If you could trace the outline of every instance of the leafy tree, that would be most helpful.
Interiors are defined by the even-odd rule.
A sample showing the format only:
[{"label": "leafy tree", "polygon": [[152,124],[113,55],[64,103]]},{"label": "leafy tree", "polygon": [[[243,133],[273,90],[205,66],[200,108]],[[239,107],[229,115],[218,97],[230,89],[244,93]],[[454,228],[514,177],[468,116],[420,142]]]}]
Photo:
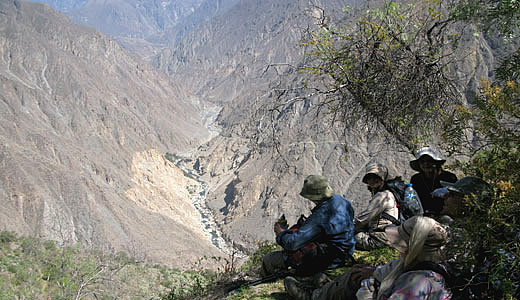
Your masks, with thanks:
[{"label": "leafy tree", "polygon": [[520,3],[516,0],[462,0],[455,3],[452,10],[452,18],[478,25],[479,29],[485,32],[493,31],[497,32],[506,37],[515,36],[520,28]]},{"label": "leafy tree", "polygon": [[451,34],[449,25],[453,22],[446,5],[441,1],[423,1],[416,3],[400,3],[389,1],[381,7],[367,11],[360,17],[339,26],[324,23],[320,24],[321,30],[313,33],[309,41],[303,44],[310,48],[309,54],[317,60],[304,70],[324,80],[325,87],[318,92],[326,97],[319,105],[337,121],[343,122],[346,128],[361,119],[366,124],[385,130],[402,144],[412,148],[417,136],[423,135],[437,127],[440,113],[460,97],[459,88],[448,68],[455,58],[453,48],[460,35],[455,33]]}]

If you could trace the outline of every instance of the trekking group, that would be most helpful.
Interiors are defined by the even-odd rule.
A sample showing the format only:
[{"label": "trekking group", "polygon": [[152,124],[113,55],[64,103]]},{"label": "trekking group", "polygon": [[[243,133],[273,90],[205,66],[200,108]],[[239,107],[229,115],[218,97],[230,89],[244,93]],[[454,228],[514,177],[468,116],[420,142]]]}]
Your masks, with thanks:
[{"label": "trekking group", "polygon": [[[302,216],[295,225],[289,227],[284,219],[274,223],[276,242],[284,249],[266,254],[263,259],[262,272],[264,276],[289,271],[291,276],[286,276],[284,280],[286,292],[294,299],[444,299],[490,299],[491,294],[485,280],[475,280],[475,269],[485,276],[486,270],[478,267],[483,264],[483,258],[471,264],[461,264],[458,259],[469,255],[460,251],[480,251],[479,246],[468,248],[457,244],[461,236],[456,222],[464,217],[462,202],[465,196],[475,197],[479,201],[486,201],[492,194],[492,187],[480,178],[468,176],[458,180],[454,174],[443,169],[444,160],[429,146],[417,150],[415,159],[410,162],[410,167],[419,173],[412,176],[409,185],[399,178],[390,178],[386,166],[377,163],[368,165],[362,181],[373,195],[364,210],[355,214],[350,202],[340,195],[334,193],[325,176],[311,175],[305,179],[300,195],[316,204],[307,218]],[[393,248],[400,254],[399,258],[379,266],[360,265],[355,263],[354,251],[367,251],[384,247]],[[324,271],[346,265],[351,267],[343,274],[331,281]],[[481,257],[472,253],[471,257]]]}]

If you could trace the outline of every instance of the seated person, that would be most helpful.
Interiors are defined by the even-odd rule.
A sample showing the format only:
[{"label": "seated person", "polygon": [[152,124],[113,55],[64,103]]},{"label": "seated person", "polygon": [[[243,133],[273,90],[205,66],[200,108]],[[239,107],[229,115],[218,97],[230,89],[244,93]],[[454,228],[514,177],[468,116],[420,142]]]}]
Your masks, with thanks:
[{"label": "seated person", "polygon": [[285,250],[268,253],[263,257],[262,272],[264,276],[286,270],[290,267],[300,274],[307,274],[316,273],[329,268],[333,268],[343,265],[353,254],[355,244],[353,218],[354,213],[351,203],[338,194],[334,194],[325,177],[318,175],[310,175],[305,180],[300,195],[316,204],[308,218],[300,221],[297,225],[287,229],[279,221],[274,224],[274,231],[276,235],[276,242]]},{"label": "seated person", "polygon": [[[445,214],[439,221],[449,225],[450,236],[447,244],[443,249],[447,262],[447,266],[455,279],[453,289],[453,299],[506,299],[504,290],[500,285],[500,281],[493,278],[492,274],[498,269],[507,273],[512,282],[519,282],[520,272],[514,265],[518,265],[519,258],[512,253],[500,248],[497,252],[510,259],[498,263],[496,251],[486,243],[486,235],[492,232],[488,224],[492,221],[488,218],[490,210],[494,207],[493,202],[494,192],[492,186],[478,177],[466,176],[453,183],[441,182],[448,192],[442,213]],[[518,296],[520,292],[520,287],[513,284],[512,294]],[[506,238],[507,234],[503,232],[493,232],[492,234]],[[516,236],[516,242],[512,239],[510,243],[520,243],[520,237]]]},{"label": "seated person", "polygon": [[418,195],[424,210],[424,215],[429,216],[438,216],[442,210],[444,202],[443,198],[431,194],[435,190],[442,187],[440,181],[450,182],[454,183],[457,179],[456,175],[443,169],[442,166],[446,161],[438,156],[432,148],[428,147],[423,147],[416,152],[416,159],[411,161],[410,162],[410,167],[414,170],[420,172],[412,175],[410,182]]},{"label": "seated person", "polygon": [[286,277],[284,283],[287,293],[297,300],[332,300],[355,299],[361,300],[390,299],[428,299],[445,300],[450,299],[451,295],[446,283],[448,276],[443,265],[441,248],[446,242],[448,234],[441,224],[428,217],[416,216],[407,220],[398,227],[392,227],[388,234],[392,236],[392,246],[401,253],[401,258],[375,268],[367,267],[355,267],[318,289],[310,290],[293,277]]},{"label": "seated person", "polygon": [[388,170],[384,165],[376,163],[367,166],[362,182],[368,185],[368,188],[372,194],[372,197],[368,204],[367,208],[356,216],[354,221],[356,233],[355,237],[356,241],[356,248],[359,250],[370,250],[378,248],[388,247],[388,240],[385,231],[388,226],[394,226],[391,220],[383,216],[383,212],[398,220],[399,215],[396,199],[392,192],[387,189],[385,185],[388,175]]}]

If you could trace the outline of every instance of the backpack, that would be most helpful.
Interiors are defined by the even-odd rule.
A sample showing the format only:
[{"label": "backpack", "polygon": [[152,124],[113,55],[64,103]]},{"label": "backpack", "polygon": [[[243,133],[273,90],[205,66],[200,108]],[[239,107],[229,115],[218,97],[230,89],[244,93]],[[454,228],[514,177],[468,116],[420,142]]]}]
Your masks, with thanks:
[{"label": "backpack", "polygon": [[417,215],[423,215],[424,211],[418,195],[412,186],[402,180],[400,176],[393,179],[389,180],[385,183],[385,188],[392,192],[396,200],[399,213],[399,218],[397,219],[385,212],[382,213],[382,217],[390,221],[395,225],[399,225],[407,219]]}]

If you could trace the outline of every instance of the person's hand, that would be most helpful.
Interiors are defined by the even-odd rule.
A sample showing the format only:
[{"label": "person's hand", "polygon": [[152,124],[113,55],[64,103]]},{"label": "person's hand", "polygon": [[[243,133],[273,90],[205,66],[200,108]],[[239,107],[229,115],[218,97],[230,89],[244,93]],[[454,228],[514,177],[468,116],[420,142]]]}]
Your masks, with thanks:
[{"label": "person's hand", "polygon": [[274,233],[277,235],[286,229],[286,228],[283,227],[285,226],[281,226],[283,225],[277,222],[274,225]]},{"label": "person's hand", "polygon": [[304,217],[306,216],[302,214],[298,219],[296,225],[296,226],[301,227],[307,219],[307,217]]},{"label": "person's hand", "polygon": [[375,269],[376,268],[368,265],[354,265],[352,269],[351,278],[352,282],[357,286],[359,287],[361,283],[361,281],[370,277],[373,273]]},{"label": "person's hand", "polygon": [[450,191],[446,188],[444,187],[442,188],[438,188],[436,189],[431,193],[432,197],[442,198],[444,199],[448,196],[449,192]]},{"label": "person's hand", "polygon": [[356,294],[356,298],[359,299],[376,299],[375,282],[374,278],[367,278],[360,283],[360,287],[357,291]]}]

